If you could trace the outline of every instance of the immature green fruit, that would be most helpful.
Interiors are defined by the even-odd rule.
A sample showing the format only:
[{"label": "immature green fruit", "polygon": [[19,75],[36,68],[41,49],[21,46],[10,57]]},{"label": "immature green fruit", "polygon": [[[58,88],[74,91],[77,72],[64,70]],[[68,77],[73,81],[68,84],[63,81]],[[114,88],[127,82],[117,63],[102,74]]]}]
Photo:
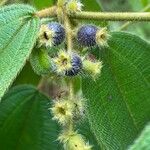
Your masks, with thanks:
[{"label": "immature green fruit", "polygon": [[97,60],[93,61],[88,59],[84,59],[86,60],[83,60],[83,69],[92,77],[94,78],[92,79],[96,79],[97,76],[100,75],[102,67],[102,62]]},{"label": "immature green fruit", "polygon": [[36,74],[37,73],[39,75],[43,75],[50,74],[51,66],[50,59],[46,50],[44,49],[35,48],[32,53],[30,57],[30,63],[32,67]]}]

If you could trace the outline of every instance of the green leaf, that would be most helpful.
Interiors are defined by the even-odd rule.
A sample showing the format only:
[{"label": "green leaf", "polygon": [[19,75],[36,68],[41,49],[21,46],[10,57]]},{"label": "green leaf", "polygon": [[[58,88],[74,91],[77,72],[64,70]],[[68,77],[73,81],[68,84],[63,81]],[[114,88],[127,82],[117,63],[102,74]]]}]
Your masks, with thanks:
[{"label": "green leaf", "polygon": [[0,99],[16,77],[19,71],[21,70],[29,56],[31,52],[33,46],[36,40],[38,30],[39,26],[39,19],[33,16],[35,12],[35,10],[29,6],[23,5],[13,5],[11,6],[7,6],[0,9],[0,61],[0,71],[1,69],[0,76]]},{"label": "green leaf", "polygon": [[148,124],[142,132],[141,134],[131,147],[130,146],[129,150],[149,150],[150,148],[150,124]]},{"label": "green leaf", "polygon": [[9,91],[3,98],[0,105],[0,146],[2,150],[12,150],[16,149],[21,150],[57,150],[59,149],[59,145],[56,141],[59,128],[56,124],[56,123],[51,120],[52,117],[49,110],[50,106],[50,100],[42,94],[37,91],[34,87],[30,86],[19,86]]},{"label": "green leaf", "polygon": [[34,72],[29,62],[28,61],[22,70],[13,83],[13,87],[14,86],[22,84],[31,84],[35,86],[37,86],[40,81],[41,77],[34,73]]},{"label": "green leaf", "polygon": [[32,7],[28,5],[24,5],[20,4],[17,5],[13,4],[15,5],[5,6],[0,8],[0,28],[1,26],[5,26],[9,23],[14,20],[18,20],[20,18],[27,17],[31,17],[35,11],[36,10]]},{"label": "green leaf", "polygon": [[32,1],[34,0],[32,0],[31,4],[33,5],[38,9],[44,9],[44,8],[52,6],[54,4],[54,0],[41,0],[43,1],[36,0]]},{"label": "green leaf", "polygon": [[82,136],[83,134],[83,136],[86,140],[86,142],[87,140],[92,147],[92,150],[101,150],[101,148],[96,139],[92,131],[91,130],[88,120],[88,118],[84,118],[87,120],[81,120],[83,121],[78,123],[80,124],[76,127],[79,127],[77,129]]},{"label": "green leaf", "polygon": [[95,135],[101,146],[105,149],[113,150],[120,149],[124,149],[130,144],[131,144],[137,135],[143,128],[145,124],[149,121],[150,115],[150,103],[149,99],[150,95],[149,88],[150,90],[150,44],[144,41],[138,37],[129,33],[115,32],[112,36],[109,42],[109,48],[102,50],[96,49],[96,56],[100,58],[103,62],[103,66],[101,76],[100,75],[96,81],[84,78],[82,88],[85,98],[87,98],[88,110],[88,116],[90,123],[92,129]]}]

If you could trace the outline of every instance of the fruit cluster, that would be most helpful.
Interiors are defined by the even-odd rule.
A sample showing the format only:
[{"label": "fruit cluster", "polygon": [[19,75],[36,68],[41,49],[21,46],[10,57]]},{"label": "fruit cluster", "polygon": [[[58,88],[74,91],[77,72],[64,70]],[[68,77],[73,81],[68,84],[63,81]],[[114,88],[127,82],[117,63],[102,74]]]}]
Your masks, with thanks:
[{"label": "fruit cluster", "polygon": [[52,118],[55,120],[59,122],[62,126],[64,128],[60,135],[59,134],[58,140],[64,144],[64,149],[67,150],[79,150],[77,149],[86,150],[91,150],[92,145],[91,147],[88,142],[87,144],[84,140],[84,139],[81,134],[80,134],[76,131],[73,130],[73,126],[72,125],[76,122],[83,117],[84,113],[84,99],[79,98],[81,97],[75,98],[75,97],[72,99],[64,98],[60,100],[55,101],[52,108],[51,107],[51,111],[54,117]]},{"label": "fruit cluster", "polygon": [[[47,49],[51,49],[50,52],[46,52],[44,54],[44,49],[43,51],[43,55],[47,54],[49,64],[48,68],[42,68],[47,70],[47,74],[51,72],[61,76],[71,76],[69,77],[75,76],[79,74],[81,75],[86,72],[91,75],[95,78],[100,72],[102,67],[102,62],[99,61],[95,59],[94,60],[89,57],[81,56],[81,54],[80,54],[75,51],[71,50],[71,52],[67,52],[66,50],[60,50],[51,57],[51,55],[49,55],[51,51],[57,47],[62,46],[65,42],[66,34],[65,29],[62,24],[61,24],[57,22],[49,22],[49,23],[41,25],[40,32],[39,31],[38,45],[41,49],[41,47],[46,47]],[[102,47],[107,46],[107,41],[109,37],[109,35],[106,28],[101,28],[94,25],[88,24],[90,25],[83,25],[77,29],[77,32],[73,34],[77,36],[73,37],[76,39],[76,43],[80,46],[84,48],[91,48],[97,46]],[[34,70],[36,70],[37,64],[37,62],[35,67],[33,59],[31,54],[31,65],[33,66]],[[45,73],[45,71],[44,71],[38,73],[39,74],[43,74],[43,72]],[[43,65],[41,62],[39,65]],[[36,58],[39,59],[41,58]]]},{"label": "fruit cluster", "polygon": [[[69,80],[73,77],[79,75],[90,75],[95,80],[100,73],[102,66],[102,62],[95,59],[92,55],[92,58],[89,50],[95,47],[101,47],[108,46],[107,42],[109,35],[106,28],[102,28],[91,24],[81,25],[75,26],[74,29],[70,29],[74,25],[66,26],[65,19],[65,15],[66,15],[80,11],[83,5],[77,0],[58,0],[57,5],[57,14],[58,22],[47,22],[42,23],[40,29],[36,47],[31,55],[30,60],[31,65],[36,73],[40,75],[44,75],[51,76],[49,75],[57,76],[70,77]],[[81,95],[74,94],[70,89],[70,94],[66,96],[55,99],[52,106],[51,111],[54,117],[52,118],[57,121],[62,127],[62,132],[59,136],[59,141],[63,143],[65,150],[91,150],[91,146],[87,143],[86,143],[84,139],[73,127],[76,122],[84,116],[85,106],[84,108],[85,102]],[[81,50],[75,50],[68,45],[71,44],[73,48],[73,43],[76,43]],[[71,33],[70,41],[67,40]],[[66,46],[68,47],[66,51]],[[71,23],[71,21],[68,22]]]}]

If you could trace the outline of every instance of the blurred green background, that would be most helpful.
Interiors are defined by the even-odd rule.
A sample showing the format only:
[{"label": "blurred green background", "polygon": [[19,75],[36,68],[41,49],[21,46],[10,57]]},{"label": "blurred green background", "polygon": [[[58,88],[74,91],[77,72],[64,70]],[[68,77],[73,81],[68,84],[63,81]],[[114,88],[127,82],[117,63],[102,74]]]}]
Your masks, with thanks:
[{"label": "blurred green background", "polygon": [[[150,11],[150,0],[82,0],[84,7],[85,10],[98,11],[107,11],[111,12],[115,11],[116,12],[121,11],[125,12],[134,11],[142,11],[147,10],[145,11]],[[137,22],[133,23],[129,23],[131,24],[123,28],[122,31],[125,31],[130,32],[139,36],[148,41],[150,41],[150,23],[146,22]],[[33,72],[29,63],[28,62],[14,83],[14,85],[22,84],[26,84],[31,83],[29,84],[37,85],[40,79],[40,77],[38,76]],[[30,4],[37,8],[39,10],[50,6],[54,4],[55,4],[56,0],[1,0],[0,3],[3,4],[21,3]],[[126,22],[108,22],[108,26],[111,31],[119,31],[121,28]],[[100,24],[102,23],[97,23]]]}]

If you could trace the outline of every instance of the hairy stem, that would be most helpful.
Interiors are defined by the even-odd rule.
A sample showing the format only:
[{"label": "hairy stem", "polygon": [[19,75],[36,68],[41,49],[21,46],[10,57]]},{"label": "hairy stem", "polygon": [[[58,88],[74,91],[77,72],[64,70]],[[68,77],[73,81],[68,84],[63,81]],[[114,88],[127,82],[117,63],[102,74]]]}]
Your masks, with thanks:
[{"label": "hairy stem", "polygon": [[148,12],[90,12],[84,11],[82,12],[78,12],[74,14],[73,14],[69,17],[76,19],[88,19],[97,20],[112,21],[150,21],[150,13]]},{"label": "hairy stem", "polygon": [[[72,34],[71,23],[69,18],[66,12],[64,12],[64,24],[66,31],[67,46],[67,51],[70,52],[72,51],[73,46],[72,39],[73,35]],[[70,79],[68,84],[69,90],[69,100],[72,101],[74,97],[74,89],[72,80]],[[68,130],[69,132],[73,130],[74,126],[73,123],[73,119],[71,119],[68,124]]]},{"label": "hairy stem", "polygon": [[[93,12],[84,11],[80,12],[76,12],[76,13],[69,16],[68,18],[79,19],[91,19],[96,20],[113,21],[150,21],[150,12]],[[57,15],[57,7],[55,6],[48,8],[37,12],[36,15],[37,16],[41,18],[50,17],[56,17]]]},{"label": "hairy stem", "polygon": [[[120,27],[119,31],[120,30],[123,30],[127,28],[129,25],[133,23],[134,22],[129,21],[125,23]],[[148,5],[143,9],[142,8],[141,12],[145,12],[149,10],[150,8],[150,4]]]},{"label": "hairy stem", "polygon": [[6,4],[8,0],[3,0],[0,2],[0,6],[2,6]]},{"label": "hairy stem", "polygon": [[[71,52],[73,47],[72,38],[72,33],[70,20],[67,14],[65,14],[64,21],[64,23],[66,31],[67,44],[67,48],[68,52]],[[71,79],[69,82],[69,88],[70,98],[72,101],[73,95],[73,84]]]},{"label": "hairy stem", "polygon": [[68,16],[66,14],[64,18],[64,23],[66,32],[67,44],[67,50],[70,51],[71,51],[73,46],[72,45],[72,35],[71,24]]},{"label": "hairy stem", "polygon": [[56,15],[57,7],[55,6],[48,8],[38,11],[35,15],[40,18],[52,17],[56,17]]}]

